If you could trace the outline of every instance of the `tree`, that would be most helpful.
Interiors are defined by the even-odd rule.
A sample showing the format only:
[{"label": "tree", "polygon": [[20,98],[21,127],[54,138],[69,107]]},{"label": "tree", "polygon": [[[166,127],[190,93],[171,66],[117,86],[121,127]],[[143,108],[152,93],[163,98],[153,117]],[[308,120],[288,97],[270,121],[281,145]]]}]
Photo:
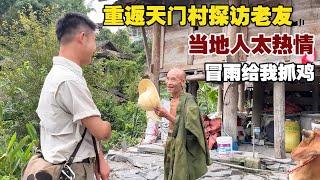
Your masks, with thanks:
[{"label": "tree", "polygon": [[103,28],[103,30],[102,28],[96,38],[97,42],[100,43],[106,41],[112,41],[112,37],[113,35],[111,31],[109,31],[111,30],[107,28]]},{"label": "tree", "polygon": [[[42,20],[42,24],[48,24],[55,21],[58,18],[67,12],[77,12],[85,14],[91,11],[84,4],[84,0],[5,0],[0,1],[0,20],[6,22],[11,25],[16,22],[15,20],[19,18],[20,13],[23,13],[27,15],[34,14],[38,20]],[[10,31],[6,31],[0,28],[0,34],[10,34]],[[50,14],[46,13],[50,10]]]},{"label": "tree", "polygon": [[4,1],[0,1],[0,20],[1,18],[8,10],[15,2],[17,0],[2,0]]},{"label": "tree", "polygon": [[[4,58],[0,73],[0,106],[1,110],[0,129],[0,134],[7,134],[7,136],[0,136],[0,140],[6,145],[11,143],[11,139],[23,139],[27,134],[28,129],[22,128],[25,124],[29,123],[33,124],[37,128],[39,124],[39,118],[35,112],[44,80],[52,65],[52,57],[56,55],[59,49],[55,34],[55,19],[50,18],[60,16],[60,13],[56,14],[57,10],[48,8],[44,10],[34,12],[30,10],[18,13],[17,19],[9,18],[10,22],[6,21],[1,22],[0,27],[2,31],[0,34],[0,55]],[[123,30],[114,34],[107,30],[98,35],[102,40],[110,38],[124,53],[134,53],[132,60],[110,59],[94,59],[94,63],[84,68],[84,74],[86,78],[94,100],[102,115],[102,118],[111,121],[114,136],[110,142],[103,145],[108,148],[118,146],[125,140],[129,145],[138,143],[138,138],[142,136],[146,123],[145,112],[138,108],[137,103],[137,86],[143,72],[143,63],[139,60],[141,53],[144,53],[138,43],[131,44],[127,30]],[[0,179],[9,175],[9,179],[16,179],[13,176],[20,174],[19,169],[12,171],[11,167],[0,171]],[[25,153],[29,156],[28,149],[21,149],[19,142],[14,145],[19,150],[17,155],[13,155],[14,160],[19,159],[21,154]],[[119,94],[124,97],[124,101],[119,99]],[[0,155],[5,152],[0,147]],[[0,167],[5,164],[0,162]],[[22,167],[22,162],[18,167]]]},{"label": "tree", "polygon": [[129,45],[130,45],[129,33],[127,28],[123,29],[120,29],[116,32],[113,34],[112,38],[112,42],[116,42],[115,44],[118,49],[123,52],[130,53]]},{"label": "tree", "polygon": [[130,41],[129,31],[131,31],[126,28],[122,29],[120,29],[114,33],[112,33],[109,29],[105,28],[102,28],[97,36],[98,45],[106,41],[111,41],[120,52],[127,54],[131,57],[135,57],[132,60],[136,61],[139,65],[144,66],[145,66],[146,59],[142,40],[137,41],[133,42]]},{"label": "tree", "polygon": [[5,61],[0,72],[0,91],[3,93],[0,98],[5,104],[5,114],[6,120],[13,120],[18,123],[13,124],[12,131],[17,131],[17,135],[22,135],[26,132],[20,128],[21,124],[25,124],[31,121],[36,125],[38,118],[35,112],[37,105],[44,78],[51,66],[51,58],[57,53],[58,45],[55,36],[53,23],[46,25],[41,23],[33,13],[29,17],[23,14],[22,13],[14,26],[6,27],[8,24],[1,25],[5,28],[11,29],[11,36],[0,35],[0,44],[5,44],[5,46],[0,46],[0,54],[4,57]]},{"label": "tree", "polygon": [[[4,102],[4,115],[6,121],[11,122],[10,133],[17,132],[17,136],[22,136],[26,134],[25,129],[21,129],[21,125],[31,121],[37,128],[39,119],[35,111],[37,107],[38,101],[44,80],[52,64],[51,59],[58,51],[58,44],[55,35],[55,25],[52,21],[50,24],[42,24],[43,20],[38,18],[35,14],[21,14],[15,26],[4,25],[1,27],[11,28],[11,36],[0,35],[0,43],[6,46],[0,46],[0,53],[5,57],[5,62],[0,73],[0,102]],[[121,138],[131,137],[132,142],[136,142],[133,138],[140,136],[143,130],[145,118],[144,113],[136,106],[137,96],[137,85],[143,73],[143,64],[138,62],[136,56],[131,60],[124,61],[119,59],[104,59],[94,60],[93,65],[89,66],[84,69],[84,74],[86,78],[94,99],[104,118],[112,121],[114,130],[122,134]],[[131,43],[127,37],[128,42],[122,41],[119,42],[115,41],[117,45],[123,44],[129,49]],[[121,33],[117,34],[111,34],[111,39],[121,39],[120,36],[127,36]],[[120,140],[115,138],[113,144],[117,144]],[[132,136],[133,128],[135,133]],[[136,51],[139,54],[138,47]],[[129,116],[135,114],[138,116]],[[122,101],[119,97],[123,97]]]}]

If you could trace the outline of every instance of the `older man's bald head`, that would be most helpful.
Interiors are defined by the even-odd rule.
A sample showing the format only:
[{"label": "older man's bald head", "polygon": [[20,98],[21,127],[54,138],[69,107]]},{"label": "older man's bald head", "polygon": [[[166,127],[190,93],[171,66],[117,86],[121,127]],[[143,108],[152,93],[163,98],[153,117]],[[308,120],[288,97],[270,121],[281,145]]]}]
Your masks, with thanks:
[{"label": "older man's bald head", "polygon": [[178,68],[174,68],[170,70],[167,75],[170,76],[174,76],[180,79],[181,80],[185,81],[186,79],[186,75],[184,71],[184,70]]},{"label": "older man's bald head", "polygon": [[184,71],[180,69],[176,68],[170,70],[167,75],[166,83],[167,91],[173,95],[171,96],[179,95],[184,89],[186,77],[186,75]]}]

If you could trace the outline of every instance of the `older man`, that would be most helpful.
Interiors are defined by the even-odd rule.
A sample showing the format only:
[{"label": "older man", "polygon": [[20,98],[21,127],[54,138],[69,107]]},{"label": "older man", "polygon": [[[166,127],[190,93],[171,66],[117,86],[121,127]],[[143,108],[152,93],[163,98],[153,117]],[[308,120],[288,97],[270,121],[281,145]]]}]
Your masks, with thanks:
[{"label": "older man", "polygon": [[207,166],[209,163],[209,156],[205,141],[204,134],[200,118],[200,113],[199,108],[192,95],[184,92],[184,87],[186,79],[186,76],[183,70],[179,69],[173,69],[168,72],[166,81],[167,91],[171,94],[170,107],[170,112],[161,107],[155,108],[155,111],[158,116],[163,117],[169,120],[169,132],[165,150],[164,169],[165,173],[164,178],[166,180],[191,180],[199,178],[207,172]]}]

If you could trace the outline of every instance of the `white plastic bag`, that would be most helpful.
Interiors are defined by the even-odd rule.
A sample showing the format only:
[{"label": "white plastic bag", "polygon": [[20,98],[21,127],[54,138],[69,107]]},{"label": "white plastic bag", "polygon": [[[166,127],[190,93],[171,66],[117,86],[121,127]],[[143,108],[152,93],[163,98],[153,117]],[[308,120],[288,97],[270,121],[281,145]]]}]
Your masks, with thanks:
[{"label": "white plastic bag", "polygon": [[[167,119],[163,118],[161,118],[159,122],[159,120],[151,119],[153,118],[147,111],[147,127],[145,133],[145,137],[142,142],[142,144],[151,144],[156,142],[159,134],[160,132],[162,144],[163,143],[165,143],[168,135],[169,122]],[[166,109],[166,110],[170,112],[170,101],[166,100],[161,100],[162,107]]]},{"label": "white plastic bag", "polygon": [[[160,126],[159,130],[161,134],[161,139],[162,143],[165,143],[168,135],[169,123],[169,121],[165,118],[161,118],[160,122]],[[170,101],[166,100],[161,100],[162,107],[166,109],[166,110],[170,112]]]},{"label": "white plastic bag", "polygon": [[145,133],[145,137],[143,141],[141,142],[144,144],[151,144],[156,142],[159,132],[158,128],[159,124],[159,122],[157,121],[151,120],[153,119],[148,118],[147,127]]}]

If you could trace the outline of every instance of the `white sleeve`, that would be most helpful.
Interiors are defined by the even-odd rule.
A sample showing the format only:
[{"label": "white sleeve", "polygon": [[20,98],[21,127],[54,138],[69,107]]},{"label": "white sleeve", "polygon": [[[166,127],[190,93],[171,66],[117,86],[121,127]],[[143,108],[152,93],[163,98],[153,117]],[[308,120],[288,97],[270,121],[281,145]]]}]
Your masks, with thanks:
[{"label": "white sleeve", "polygon": [[73,115],[73,122],[84,119],[85,118],[93,116],[97,116],[101,117],[101,115],[94,102],[93,101],[91,94],[87,86],[81,85],[81,84],[77,82],[72,80],[62,82],[59,87],[55,96],[55,98],[60,107],[65,111]]}]

